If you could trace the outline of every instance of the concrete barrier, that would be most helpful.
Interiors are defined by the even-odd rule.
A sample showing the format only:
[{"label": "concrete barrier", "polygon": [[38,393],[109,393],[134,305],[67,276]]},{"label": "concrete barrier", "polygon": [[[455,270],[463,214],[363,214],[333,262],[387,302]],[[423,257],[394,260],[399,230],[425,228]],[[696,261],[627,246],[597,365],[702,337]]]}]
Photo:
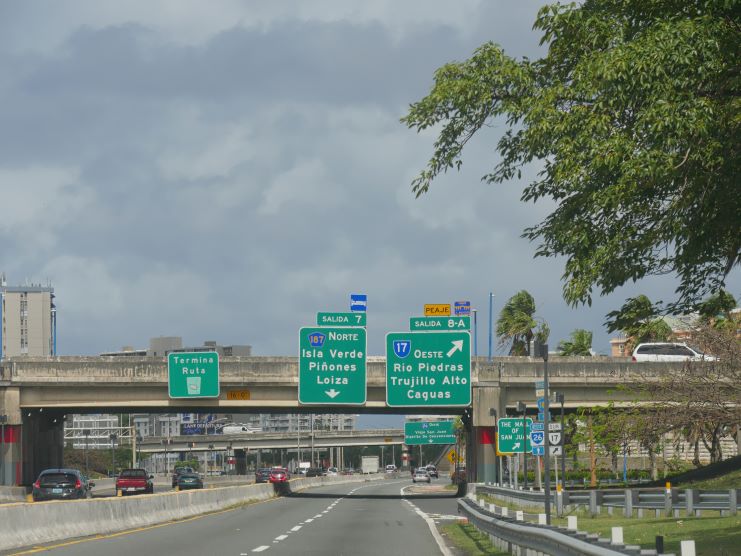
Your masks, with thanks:
[{"label": "concrete barrier", "polygon": [[25,500],[27,490],[26,487],[10,486],[0,486],[0,503],[13,502],[19,502]]},{"label": "concrete barrier", "polygon": [[[0,506],[0,550],[5,550],[85,536],[106,534],[173,521],[223,509],[251,501],[267,500],[278,495],[273,485],[268,483],[240,486],[229,486],[206,489],[164,493],[142,496],[99,498],[95,499],[25,503],[13,503]],[[383,474],[375,477],[341,476],[290,480],[288,492],[337,483],[362,482],[384,479]]]}]

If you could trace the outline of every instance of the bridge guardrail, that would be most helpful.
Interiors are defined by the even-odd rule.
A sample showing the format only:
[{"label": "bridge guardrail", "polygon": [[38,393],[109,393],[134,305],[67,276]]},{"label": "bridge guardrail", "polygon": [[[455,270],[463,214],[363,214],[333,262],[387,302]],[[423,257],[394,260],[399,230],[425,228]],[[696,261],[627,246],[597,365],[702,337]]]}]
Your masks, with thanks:
[{"label": "bridge guardrail", "polygon": [[[702,510],[711,510],[725,512],[736,515],[741,506],[739,502],[739,489],[718,490],[672,489],[668,492],[664,489],[650,489],[592,490],[563,491],[559,496],[554,491],[551,495],[552,502],[559,513],[565,511],[570,507],[583,507],[594,513],[599,513],[601,507],[610,508],[622,508],[627,516],[632,516],[634,510],[654,510],[670,512],[686,511],[688,515],[696,514]],[[490,485],[476,484],[475,489],[476,493],[487,494],[532,506],[544,504],[545,496],[542,491],[525,491]]]},{"label": "bridge guardrail", "polygon": [[638,547],[629,548],[622,545],[610,545],[609,541],[573,532],[566,533],[554,527],[532,524],[493,514],[466,498],[460,498],[458,502],[458,511],[480,530],[488,534],[499,548],[514,554],[513,545],[523,549],[530,550],[555,556],[572,556],[576,554],[588,556],[615,556],[627,554],[635,555],[640,553]]}]

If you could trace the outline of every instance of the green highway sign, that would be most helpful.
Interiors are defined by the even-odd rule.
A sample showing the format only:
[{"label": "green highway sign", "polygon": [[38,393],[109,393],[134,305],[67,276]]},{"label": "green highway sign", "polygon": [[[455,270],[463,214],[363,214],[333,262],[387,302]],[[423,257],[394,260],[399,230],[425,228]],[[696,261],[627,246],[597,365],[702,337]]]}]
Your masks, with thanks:
[{"label": "green highway sign", "polygon": [[304,327],[299,330],[299,381],[298,396],[300,404],[361,405],[366,402],[366,328],[330,327]]},{"label": "green highway sign", "polygon": [[[532,450],[530,438],[530,432],[532,428],[532,419],[527,418],[524,423],[522,418],[500,418],[497,422],[497,455],[506,455],[525,452],[530,453]],[[523,449],[523,442],[526,443]]]},{"label": "green highway sign", "polygon": [[428,331],[451,330],[470,330],[470,317],[466,316],[460,317],[410,317],[410,330],[415,331]]},{"label": "green highway sign", "polygon": [[398,332],[386,334],[386,404],[391,407],[469,406],[471,402],[471,372],[470,333],[466,331],[443,331],[439,332]]},{"label": "green highway sign", "polygon": [[216,398],[220,396],[219,373],[219,358],[217,352],[185,352],[181,353],[168,353],[168,386],[170,398]]},{"label": "green highway sign", "polygon": [[456,443],[456,439],[453,421],[431,421],[427,422],[405,422],[405,445],[411,445],[442,444],[447,445]]},{"label": "green highway sign", "polygon": [[317,325],[322,326],[357,326],[362,327],[366,326],[366,313],[362,312],[319,312],[317,315]]}]

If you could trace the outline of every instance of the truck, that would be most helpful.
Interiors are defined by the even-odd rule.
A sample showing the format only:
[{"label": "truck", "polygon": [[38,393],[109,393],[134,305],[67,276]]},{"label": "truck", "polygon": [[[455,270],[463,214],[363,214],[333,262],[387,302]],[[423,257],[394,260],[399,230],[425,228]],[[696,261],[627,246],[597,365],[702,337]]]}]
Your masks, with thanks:
[{"label": "truck", "polygon": [[146,469],[124,469],[116,479],[115,484],[116,494],[124,495],[128,494],[145,493],[150,494],[154,492],[153,481],[152,483],[153,476],[147,474]]},{"label": "truck", "polygon": [[361,471],[363,474],[374,473],[379,473],[379,456],[362,456],[361,461]]}]

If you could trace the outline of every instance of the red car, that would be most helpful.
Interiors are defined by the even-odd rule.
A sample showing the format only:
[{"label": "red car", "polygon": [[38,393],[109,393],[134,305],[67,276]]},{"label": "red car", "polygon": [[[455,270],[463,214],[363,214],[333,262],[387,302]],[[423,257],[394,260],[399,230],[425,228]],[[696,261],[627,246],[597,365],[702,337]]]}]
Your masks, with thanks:
[{"label": "red car", "polygon": [[153,481],[153,475],[148,475],[145,469],[124,469],[117,478],[115,485],[116,491],[122,495],[140,493],[145,493],[150,494],[154,492]]},{"label": "red car", "polygon": [[284,468],[280,468],[276,467],[271,469],[270,472],[269,479],[268,479],[270,483],[280,483],[287,482],[290,478],[288,471]]}]

